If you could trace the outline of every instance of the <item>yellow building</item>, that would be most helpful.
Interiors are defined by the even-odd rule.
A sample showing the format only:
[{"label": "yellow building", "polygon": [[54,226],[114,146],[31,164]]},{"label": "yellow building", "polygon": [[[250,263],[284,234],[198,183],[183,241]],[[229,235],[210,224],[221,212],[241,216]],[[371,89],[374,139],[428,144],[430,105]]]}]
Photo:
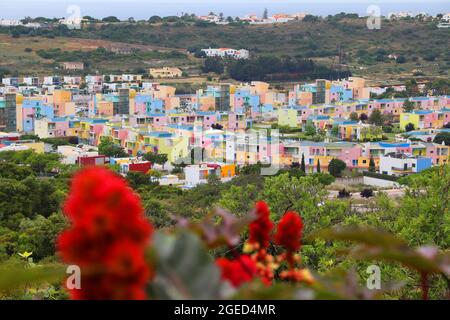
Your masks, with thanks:
[{"label": "yellow building", "polygon": [[[366,157],[362,156],[358,158],[358,166],[359,168],[368,169],[370,164],[370,157]],[[376,157],[373,158],[375,165],[376,169],[377,168],[379,167],[380,159],[381,158]]]},{"label": "yellow building", "polygon": [[419,127],[420,116],[419,114],[411,113],[401,113],[400,116],[400,129],[404,131],[406,131],[406,126],[410,123],[412,123],[413,124],[415,129],[418,129]]},{"label": "yellow building", "polygon": [[65,90],[55,90],[53,93],[53,100],[54,110],[55,116],[61,117],[63,116],[70,115],[74,115],[75,113],[75,105],[72,101],[71,103],[72,98],[72,94],[71,91]]},{"label": "yellow building", "polygon": [[297,112],[298,114],[297,110],[293,109],[279,109],[278,112],[278,125],[281,126],[287,126],[293,128],[298,127]]},{"label": "yellow building", "polygon": [[150,68],[149,71],[149,75],[153,77],[154,78],[175,78],[182,77],[182,70],[178,68],[172,67],[164,67],[162,68]]},{"label": "yellow building", "polygon": [[168,132],[151,132],[143,136],[144,142],[144,152],[154,152],[160,154],[167,154],[168,161],[175,162],[180,159],[188,157],[189,153],[188,146],[189,148],[189,142],[188,137],[184,136],[178,137]]}]

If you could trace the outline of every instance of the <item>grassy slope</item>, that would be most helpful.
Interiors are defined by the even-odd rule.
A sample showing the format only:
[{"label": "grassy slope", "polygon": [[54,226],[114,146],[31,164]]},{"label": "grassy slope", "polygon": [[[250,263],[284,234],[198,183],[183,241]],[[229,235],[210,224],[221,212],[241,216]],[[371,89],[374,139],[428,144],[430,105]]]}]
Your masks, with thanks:
[{"label": "grassy slope", "polygon": [[[450,33],[448,29],[438,29],[429,23],[409,21],[383,21],[381,30],[368,30],[364,18],[334,22],[323,21],[314,23],[295,22],[279,25],[241,26],[215,26],[201,27],[190,25],[157,25],[139,24],[133,25],[121,24],[105,26],[91,26],[80,31],[73,31],[73,36],[88,39],[90,45],[106,46],[111,41],[119,41],[148,46],[184,49],[194,47],[218,46],[223,47],[246,48],[257,54],[298,55],[314,59],[328,65],[336,60],[337,45],[340,44],[347,57],[350,68],[354,74],[364,76],[375,81],[384,80],[397,80],[411,77],[414,71],[422,71],[426,76],[448,78],[450,54]],[[390,53],[401,54],[407,56],[408,62],[403,64],[362,59],[357,54],[359,50],[366,50],[371,53],[380,48]],[[23,52],[23,48],[34,43],[28,39],[24,38],[9,46],[6,55],[12,52],[20,52],[18,57],[6,57],[7,63],[10,58],[13,63],[29,63],[28,54]],[[57,38],[40,43],[49,47],[58,47],[62,41],[69,51],[81,41],[83,47],[84,40]],[[131,63],[124,61],[123,70],[141,64],[146,67],[146,62],[135,61]],[[426,61],[422,58],[431,51],[439,55],[435,61]],[[185,61],[172,61],[172,63],[192,66],[199,62],[190,59]],[[117,64],[111,65],[104,63],[98,69],[107,70],[117,68]],[[5,55],[1,49],[5,48],[4,41],[0,41],[0,56]],[[107,43],[95,42],[104,39]],[[160,60],[159,64],[169,63]],[[21,41],[28,43],[21,45]]]},{"label": "grassy slope", "polygon": [[[7,35],[0,34],[0,67],[13,71],[17,71],[19,75],[47,75],[62,72],[54,67],[58,64],[53,64],[53,60],[44,59],[37,55],[36,51],[42,49],[59,48],[64,51],[73,51],[77,50],[88,51],[92,51],[99,47],[103,47],[108,49],[115,48],[135,48],[145,52],[156,50],[164,52],[172,49],[149,45],[140,45],[97,39],[88,39],[59,37],[52,39],[41,37],[27,37],[13,38]],[[116,60],[112,61],[103,61],[95,64],[93,70],[103,72],[108,72],[132,70],[138,67],[147,68],[162,65],[189,65],[193,63],[189,60],[183,59],[157,59],[141,60],[128,56],[121,58],[119,65]],[[33,50],[30,52],[25,52],[26,47]]]}]

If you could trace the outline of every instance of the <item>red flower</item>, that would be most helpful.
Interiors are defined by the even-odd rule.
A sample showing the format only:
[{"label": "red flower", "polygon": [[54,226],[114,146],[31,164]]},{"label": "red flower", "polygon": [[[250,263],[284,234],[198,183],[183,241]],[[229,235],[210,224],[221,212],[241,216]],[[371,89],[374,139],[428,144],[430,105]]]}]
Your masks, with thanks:
[{"label": "red flower", "polygon": [[257,268],[255,262],[247,255],[240,255],[237,259],[231,260],[224,258],[220,258],[216,259],[216,263],[221,270],[221,276],[222,280],[228,281],[236,288],[242,285],[243,283],[248,282],[257,277]]},{"label": "red flower", "polygon": [[286,213],[279,222],[276,235],[275,236],[275,240],[277,244],[283,246],[290,253],[298,251],[300,248],[300,243],[302,235],[303,223],[301,217],[295,212],[290,211]]},{"label": "red flower", "polygon": [[270,213],[269,209],[267,205],[264,201],[257,202],[255,207],[257,219],[250,223],[249,228],[249,243],[255,244],[259,244],[259,249],[264,249],[269,246],[270,236],[271,232],[273,228],[273,224],[269,217]]},{"label": "red flower", "polygon": [[139,198],[127,185],[124,179],[107,169],[98,167],[91,167],[80,172],[74,177],[69,197],[64,206],[64,211],[71,223],[71,227],[60,235],[57,240],[57,247],[60,255],[66,263],[78,265],[81,269],[81,289],[73,289],[69,290],[72,299],[145,299],[145,286],[151,275],[151,271],[145,261],[145,249],[152,233],[152,226],[145,220]]}]

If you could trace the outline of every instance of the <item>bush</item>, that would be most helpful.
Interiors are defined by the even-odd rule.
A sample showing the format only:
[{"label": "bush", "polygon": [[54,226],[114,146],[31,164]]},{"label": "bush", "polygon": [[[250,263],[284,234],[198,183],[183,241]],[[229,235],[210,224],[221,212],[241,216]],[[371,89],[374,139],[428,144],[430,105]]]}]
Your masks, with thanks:
[{"label": "bush", "polygon": [[373,196],[373,190],[371,189],[366,189],[362,190],[361,194],[360,192],[361,197],[366,198],[374,197]]},{"label": "bush", "polygon": [[416,128],[415,127],[413,123],[408,123],[405,127],[405,131],[408,132],[412,131]]},{"label": "bush", "polygon": [[441,144],[444,142],[445,145],[450,146],[450,133],[448,132],[439,132],[435,137],[433,141],[434,143]]},{"label": "bush", "polygon": [[342,199],[345,198],[349,198],[351,196],[350,192],[346,191],[345,187],[344,189],[340,190],[338,194],[338,198]]}]

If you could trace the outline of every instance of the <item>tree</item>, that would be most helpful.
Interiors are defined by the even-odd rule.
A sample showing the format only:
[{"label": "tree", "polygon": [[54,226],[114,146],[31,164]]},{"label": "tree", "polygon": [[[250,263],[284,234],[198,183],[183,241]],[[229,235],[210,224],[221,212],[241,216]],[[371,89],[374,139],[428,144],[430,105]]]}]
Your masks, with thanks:
[{"label": "tree", "polygon": [[156,163],[162,166],[163,170],[165,164],[168,160],[168,155],[166,154],[158,154],[158,156],[156,160]]},{"label": "tree", "polygon": [[359,117],[357,113],[356,112],[352,112],[349,117],[351,119],[349,120],[355,121],[359,121]]},{"label": "tree", "polygon": [[292,210],[313,216],[317,213],[319,203],[323,202],[327,195],[324,185],[320,183],[318,179],[311,175],[300,177],[290,177],[288,173],[285,173],[280,175],[266,178],[261,197],[267,201],[273,213],[278,217],[282,215],[287,211]]},{"label": "tree", "polygon": [[113,16],[110,16],[103,18],[102,21],[105,22],[115,23],[120,22],[120,19],[116,18],[118,17]]},{"label": "tree", "polygon": [[305,16],[303,20],[305,22],[309,22],[314,23],[318,21],[319,21],[319,17],[312,15],[309,14]]},{"label": "tree", "polygon": [[162,18],[159,16],[155,15],[151,17],[150,17],[148,21],[151,25],[152,24],[158,23],[162,21]]},{"label": "tree", "polygon": [[268,9],[266,8],[265,7],[262,18],[264,19],[268,19]]},{"label": "tree", "polygon": [[316,172],[319,173],[321,172],[321,168],[320,161],[319,159],[317,162],[317,167]]},{"label": "tree", "polygon": [[335,182],[335,177],[327,173],[313,173],[312,176],[318,179],[319,182],[325,186],[327,186]]},{"label": "tree", "polygon": [[304,153],[302,153],[302,156],[300,168],[304,173],[306,173],[306,169],[305,160]]},{"label": "tree", "polygon": [[405,131],[408,132],[412,131],[416,128],[415,127],[413,123],[407,123],[409,124],[405,125]]},{"label": "tree", "polygon": [[246,184],[248,185],[238,186],[233,185],[226,190],[222,192],[221,197],[218,203],[220,207],[230,210],[234,214],[238,216],[244,216],[252,207],[252,203],[258,199],[259,191],[255,185],[251,184]]},{"label": "tree", "polygon": [[403,105],[403,110],[405,113],[409,113],[413,111],[415,106],[413,102],[408,100],[405,100],[404,104]]},{"label": "tree", "polygon": [[380,110],[379,109],[375,109],[370,115],[368,119],[368,122],[377,126],[381,126],[383,124],[384,118]]},{"label": "tree", "polygon": [[405,56],[403,55],[401,55],[397,57],[396,62],[399,64],[403,64],[407,62],[407,60]]},{"label": "tree", "polygon": [[202,72],[205,73],[213,72],[219,74],[223,74],[224,72],[224,65],[222,59],[218,58],[211,57],[207,57],[204,62],[203,66],[202,67]]},{"label": "tree", "polygon": [[363,113],[359,116],[359,120],[364,122],[364,121],[368,120],[368,116],[364,113]]},{"label": "tree", "polygon": [[346,169],[346,165],[345,162],[339,159],[332,159],[329,164],[328,168],[328,172],[335,177],[340,177],[342,173],[342,171]]},{"label": "tree", "polygon": [[407,92],[409,96],[416,96],[419,92],[419,87],[417,81],[414,79],[412,79],[405,82],[406,92]]},{"label": "tree", "polygon": [[372,156],[371,155],[369,162],[369,172],[374,172],[376,171],[375,162]]},{"label": "tree", "polygon": [[307,123],[304,128],[305,134],[309,136],[314,136],[316,133],[316,127],[311,123]]},{"label": "tree", "polygon": [[450,146],[450,132],[439,132],[435,137],[433,141],[435,143],[440,144],[444,143],[445,145]]},{"label": "tree", "polygon": [[127,174],[126,178],[128,182],[133,189],[136,189],[143,185],[145,185],[149,183],[149,178],[145,173],[137,171],[129,171]]},{"label": "tree", "polygon": [[149,152],[144,155],[143,154],[143,159],[152,163],[153,164],[157,164],[162,165],[163,169],[165,164],[168,160],[168,158],[167,154],[159,154],[151,152]]},{"label": "tree", "polygon": [[107,139],[103,139],[98,146],[98,151],[99,153],[108,157],[116,157],[114,158],[128,157],[129,155],[130,154],[126,153],[122,147],[113,143],[113,142]]}]

